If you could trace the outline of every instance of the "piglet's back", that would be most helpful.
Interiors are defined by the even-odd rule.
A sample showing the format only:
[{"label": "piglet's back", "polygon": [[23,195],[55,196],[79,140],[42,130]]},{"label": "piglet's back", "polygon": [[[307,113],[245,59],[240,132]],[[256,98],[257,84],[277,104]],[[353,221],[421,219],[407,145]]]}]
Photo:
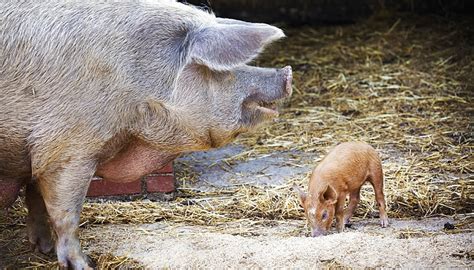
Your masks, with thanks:
[{"label": "piglet's back", "polygon": [[320,179],[322,179],[326,182],[343,181],[364,181],[370,172],[371,171],[380,169],[380,159],[374,148],[364,142],[346,142],[340,144],[333,148],[314,170],[314,174]]}]

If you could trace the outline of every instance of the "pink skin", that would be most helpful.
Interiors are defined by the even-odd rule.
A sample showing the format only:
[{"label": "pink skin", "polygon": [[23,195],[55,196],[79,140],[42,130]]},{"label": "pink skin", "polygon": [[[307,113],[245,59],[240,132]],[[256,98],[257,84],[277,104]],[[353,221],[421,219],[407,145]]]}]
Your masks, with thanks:
[{"label": "pink skin", "polygon": [[162,151],[158,151],[151,148],[139,140],[133,142],[127,147],[121,151],[114,157],[106,162],[99,165],[95,174],[109,181],[118,182],[123,182],[134,181],[145,175],[161,168],[178,156],[175,154],[168,154]]}]

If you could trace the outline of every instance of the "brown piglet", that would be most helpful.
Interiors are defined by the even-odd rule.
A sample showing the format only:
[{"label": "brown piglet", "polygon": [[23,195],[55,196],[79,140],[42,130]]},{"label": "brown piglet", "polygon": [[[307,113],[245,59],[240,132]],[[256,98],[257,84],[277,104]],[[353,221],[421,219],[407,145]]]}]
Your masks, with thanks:
[{"label": "brown piglet", "polygon": [[[367,181],[371,183],[374,189],[376,200],[379,206],[381,227],[387,227],[388,221],[383,190],[383,175],[381,161],[374,148],[363,142],[346,142],[338,145],[334,148],[328,154],[313,171],[309,183],[309,190],[307,194],[295,185],[294,188],[299,192],[299,199],[311,228],[311,235],[314,237],[326,234],[330,227],[334,216],[336,217],[336,227],[338,232],[342,232],[345,224],[348,224],[360,199],[360,190],[362,185]],[[348,208],[344,215],[345,198],[350,194],[350,200]]]}]

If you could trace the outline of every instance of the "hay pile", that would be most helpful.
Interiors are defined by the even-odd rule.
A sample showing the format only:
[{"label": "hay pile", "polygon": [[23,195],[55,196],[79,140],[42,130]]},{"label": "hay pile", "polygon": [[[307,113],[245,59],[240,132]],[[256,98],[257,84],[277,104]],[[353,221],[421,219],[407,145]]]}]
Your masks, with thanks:
[{"label": "hay pile", "polygon": [[[472,212],[474,201],[473,115],[474,109],[474,31],[471,20],[450,21],[437,17],[403,17],[380,20],[375,18],[362,24],[343,27],[310,28],[290,33],[287,42],[274,51],[283,56],[268,61],[270,65],[292,64],[295,70],[295,94],[280,121],[259,132],[256,136],[246,138],[242,141],[257,151],[267,152],[282,149],[292,149],[320,153],[339,142],[354,140],[366,141],[378,149],[384,161],[387,199],[392,216],[427,216],[435,214],[453,214],[459,212]],[[365,191],[363,209],[373,208],[373,196]]]},{"label": "hay pile", "polygon": [[[355,25],[291,29],[287,32],[288,38],[267,51],[257,64],[267,66],[292,65],[294,70],[294,95],[282,110],[281,117],[272,124],[238,140],[242,144],[248,146],[249,150],[225,161],[231,165],[235,162],[264,155],[270,152],[294,150],[313,153],[317,162],[329,148],[340,142],[354,140],[363,140],[374,146],[382,156],[386,182],[385,189],[390,217],[419,217],[445,214],[471,213],[474,208],[473,107],[474,99],[474,24],[472,19],[447,20],[437,17],[404,17],[398,18],[375,18]],[[200,192],[187,188],[184,183],[196,180],[196,175],[189,171],[177,172],[182,185],[176,200],[171,202],[136,201],[132,202],[86,203],[82,214],[83,226],[110,223],[148,223],[162,220],[201,225],[220,225],[230,221],[241,221],[248,224],[269,224],[272,220],[301,219],[302,213],[295,195],[290,188],[293,182],[306,187],[307,175],[296,176],[285,185],[268,187],[242,186],[208,192]],[[8,220],[0,224],[2,232],[0,245],[5,247],[23,226],[26,213],[22,203],[18,202],[12,210]],[[373,216],[377,211],[371,186],[362,188],[362,200],[357,212],[359,217]],[[112,258],[95,254],[97,261],[122,263],[126,258]],[[459,226],[472,223],[474,217],[470,214]],[[32,260],[44,264],[49,263],[39,260]],[[30,262],[24,265],[36,266]],[[19,252],[14,248],[9,252]]]}]

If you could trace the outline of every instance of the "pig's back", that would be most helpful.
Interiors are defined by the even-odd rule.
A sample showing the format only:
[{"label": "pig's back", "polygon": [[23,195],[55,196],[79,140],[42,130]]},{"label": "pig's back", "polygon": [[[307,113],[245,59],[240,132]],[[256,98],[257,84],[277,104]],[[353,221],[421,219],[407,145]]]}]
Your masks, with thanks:
[{"label": "pig's back", "polygon": [[[153,65],[152,58],[162,58],[161,66],[153,66],[156,73],[177,61],[182,60],[171,52],[162,53],[167,49],[166,42],[178,38],[177,33],[184,34],[202,21],[195,17],[200,14],[193,9],[184,10],[174,7],[172,2],[157,1],[159,7],[135,1],[123,1],[119,2],[107,1],[1,1],[0,6],[0,24],[2,28],[0,35],[0,95],[10,103],[15,99],[26,99],[39,103],[47,100],[50,104],[52,99],[92,100],[111,89],[121,86],[139,96],[144,90],[140,86],[148,86],[150,91],[157,78],[155,74],[149,74],[150,81],[145,80],[143,63]],[[193,15],[193,19],[175,19]]]},{"label": "pig's back", "polygon": [[178,47],[171,47],[172,43],[214,17],[211,14],[170,1],[69,1],[65,0],[51,1],[24,0],[20,1],[0,1],[0,144],[5,143],[5,137],[17,136],[16,142],[23,144],[31,132],[45,131],[35,137],[48,137],[47,131],[58,134],[80,124],[83,130],[95,128],[111,135],[117,130],[127,128],[138,104],[150,97],[166,98],[170,91],[169,84],[183,60]]}]

